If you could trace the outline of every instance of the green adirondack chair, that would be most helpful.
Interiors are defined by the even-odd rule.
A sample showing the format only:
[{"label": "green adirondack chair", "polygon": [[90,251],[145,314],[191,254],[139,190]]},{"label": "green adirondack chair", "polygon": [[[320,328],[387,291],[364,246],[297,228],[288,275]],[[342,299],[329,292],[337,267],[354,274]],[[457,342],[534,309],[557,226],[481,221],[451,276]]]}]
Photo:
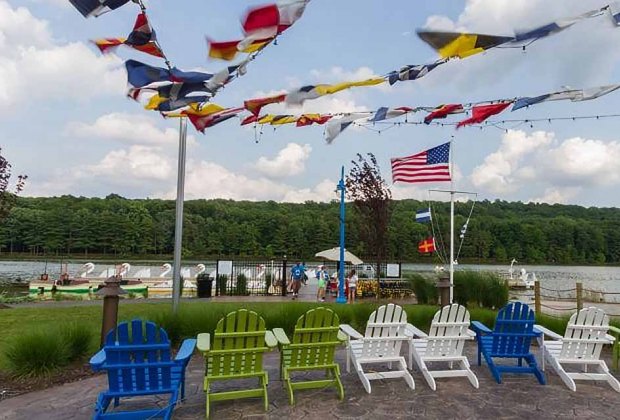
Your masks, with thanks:
[{"label": "green adirondack chair", "polygon": [[[318,307],[309,311],[298,319],[293,334],[292,343],[288,338],[285,332],[280,328],[274,329],[273,332],[278,341],[281,354],[281,377],[287,388],[291,405],[295,404],[293,392],[296,389],[312,389],[333,386],[337,389],[340,401],[344,398],[344,390],[340,378],[340,369],[334,358],[336,347],[345,343],[347,339],[346,335],[339,330],[339,316],[330,309],[322,307]],[[291,373],[310,370],[321,370],[326,372],[326,379],[299,381],[292,382]]]},{"label": "green adirondack chair", "polygon": [[[204,390],[206,394],[206,415],[208,419],[210,412],[210,402],[217,401],[255,397],[263,397],[265,411],[268,411],[268,397],[267,392],[268,376],[263,367],[263,354],[277,345],[277,341],[271,331],[265,329],[265,320],[255,312],[243,309],[230,313],[219,321],[213,336],[212,343],[208,333],[199,334],[197,340],[197,348],[204,353],[206,368],[204,383]],[[211,391],[211,386],[214,381],[218,381],[245,378],[258,378],[260,385],[256,388],[215,392]]]}]

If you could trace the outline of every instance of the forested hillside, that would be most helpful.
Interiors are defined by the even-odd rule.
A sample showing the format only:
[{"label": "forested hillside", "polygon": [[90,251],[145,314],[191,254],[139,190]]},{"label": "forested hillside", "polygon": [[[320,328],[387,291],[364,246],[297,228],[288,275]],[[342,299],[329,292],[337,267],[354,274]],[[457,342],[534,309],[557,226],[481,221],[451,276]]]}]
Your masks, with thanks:
[{"label": "forested hillside", "polygon": [[[28,253],[34,255],[69,255],[75,257],[86,257],[91,255],[141,257],[171,254],[173,245],[175,201],[159,200],[129,200],[113,194],[104,199],[66,196],[51,198],[19,198],[9,217],[0,229],[0,245],[2,253]],[[476,262],[509,262],[513,257],[524,263],[593,264],[620,263],[620,210],[574,206],[483,201],[476,203],[458,260]],[[243,202],[224,200],[195,200],[185,202],[183,253],[187,258],[210,258],[243,256],[309,258],[318,251],[338,245],[338,203],[321,203],[309,202],[302,204],[267,202]],[[430,225],[415,223],[415,212],[428,204],[411,200],[393,201],[388,254],[391,260],[432,262],[428,256],[421,256],[416,249],[418,241],[430,235]],[[354,253],[371,259],[374,252],[358,240],[358,224],[352,207],[348,206],[346,220],[346,246]],[[433,208],[440,227],[435,231],[438,243],[440,232],[447,244],[449,229],[449,203],[434,203]],[[456,236],[471,210],[471,203],[456,203]]]}]

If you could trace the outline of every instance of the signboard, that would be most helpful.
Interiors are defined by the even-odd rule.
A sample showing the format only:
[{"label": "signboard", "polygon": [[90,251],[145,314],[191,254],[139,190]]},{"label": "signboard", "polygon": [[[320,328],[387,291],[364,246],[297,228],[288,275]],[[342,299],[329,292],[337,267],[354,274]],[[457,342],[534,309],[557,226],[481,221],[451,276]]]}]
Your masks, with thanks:
[{"label": "signboard", "polygon": [[232,275],[233,262],[231,261],[218,261],[218,267],[217,272],[218,270],[218,275],[228,275],[228,276]]},{"label": "signboard", "polygon": [[386,276],[389,278],[400,278],[400,264],[393,264],[388,263],[387,266],[386,272]]}]

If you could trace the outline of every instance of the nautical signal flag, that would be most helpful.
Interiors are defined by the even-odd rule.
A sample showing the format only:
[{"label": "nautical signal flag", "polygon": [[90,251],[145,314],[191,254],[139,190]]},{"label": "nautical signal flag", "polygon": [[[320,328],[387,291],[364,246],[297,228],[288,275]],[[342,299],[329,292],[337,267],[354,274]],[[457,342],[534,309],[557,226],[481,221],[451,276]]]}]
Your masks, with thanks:
[{"label": "nautical signal flag", "polygon": [[127,38],[111,38],[99,39],[92,41],[100,50],[103,53],[108,53],[120,45],[125,45],[145,53],[158,57],[163,58],[164,54],[159,47],[156,40],[156,36],[149,23],[145,13],[140,13],[137,17],[133,30]]},{"label": "nautical signal flag", "polygon": [[416,215],[415,218],[416,222],[423,223],[430,222],[432,219],[430,207],[422,210],[416,211]]},{"label": "nautical signal flag", "polygon": [[392,177],[394,183],[398,181],[408,183],[438,182],[451,180],[449,161],[450,149],[450,142],[441,145],[410,156],[391,159]]},{"label": "nautical signal flag", "polygon": [[464,126],[474,124],[479,124],[483,122],[487,119],[492,116],[500,113],[510,105],[514,102],[512,101],[502,102],[493,104],[473,106],[472,111],[472,116],[458,123],[456,127],[457,129]]},{"label": "nautical signal flag", "polygon": [[423,240],[419,242],[418,247],[418,251],[421,253],[430,253],[435,252],[436,248],[435,247],[435,242],[434,237],[430,237],[428,238]]},{"label": "nautical signal flag", "polygon": [[129,2],[131,0],[68,0],[83,16],[87,18],[93,16],[97,17],[105,13],[118,8]]}]

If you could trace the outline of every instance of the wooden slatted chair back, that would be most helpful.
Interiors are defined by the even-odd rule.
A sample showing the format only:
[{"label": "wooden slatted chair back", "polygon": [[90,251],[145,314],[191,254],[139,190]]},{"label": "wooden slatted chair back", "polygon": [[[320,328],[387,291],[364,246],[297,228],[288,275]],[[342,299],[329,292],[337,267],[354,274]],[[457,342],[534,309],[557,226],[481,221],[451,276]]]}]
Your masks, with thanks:
[{"label": "wooden slatted chair back", "polygon": [[307,312],[298,319],[293,334],[292,343],[289,347],[290,350],[289,367],[309,367],[327,365],[334,363],[335,348],[342,343],[337,339],[340,324],[338,315],[331,309],[322,307],[318,307]]},{"label": "wooden slatted chair back", "polygon": [[498,312],[492,336],[492,348],[491,352],[494,357],[522,357],[528,355],[531,341],[536,335],[533,331],[535,320],[535,313],[527,305],[520,302],[511,302],[504,307]]},{"label": "wooden slatted chair back", "polygon": [[430,327],[425,355],[429,357],[442,357],[461,356],[463,351],[465,341],[468,337],[468,331],[470,324],[470,314],[466,308],[458,304],[453,304],[442,307],[442,309],[435,313]]},{"label": "wooden slatted chair back", "polygon": [[265,320],[255,312],[242,309],[230,313],[219,321],[215,329],[212,350],[208,353],[207,370],[209,376],[225,376],[256,373],[263,371],[263,353],[269,350],[265,343]]},{"label": "wooden slatted chair back", "polygon": [[603,310],[593,307],[588,307],[572,315],[568,323],[562,343],[562,348],[559,358],[564,359],[599,360],[601,351],[608,331],[609,323],[609,318]]},{"label": "wooden slatted chair back", "polygon": [[370,316],[366,328],[362,348],[361,357],[394,356],[400,355],[401,343],[406,339],[405,332],[407,321],[407,314],[400,305],[391,304],[379,306]]},{"label": "wooden slatted chair back", "polygon": [[170,342],[165,331],[151,322],[144,323],[140,320],[133,320],[129,329],[130,322],[122,322],[106,335],[104,350],[106,354],[105,368],[108,373],[108,380],[109,390],[114,393],[134,394],[149,391],[160,391],[174,388],[171,374],[174,364],[171,360],[170,353]]}]

